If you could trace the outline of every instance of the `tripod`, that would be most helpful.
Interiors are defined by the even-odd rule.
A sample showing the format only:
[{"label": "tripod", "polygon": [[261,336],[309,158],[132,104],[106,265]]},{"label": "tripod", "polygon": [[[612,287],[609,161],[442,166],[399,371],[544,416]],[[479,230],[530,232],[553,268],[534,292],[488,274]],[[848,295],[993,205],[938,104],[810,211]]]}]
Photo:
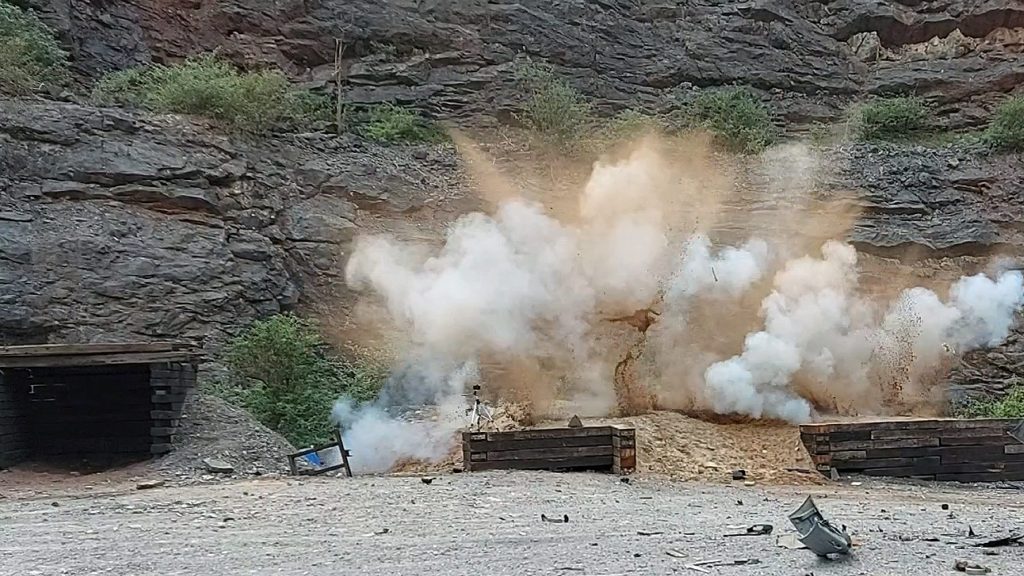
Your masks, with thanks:
[{"label": "tripod", "polygon": [[479,397],[480,385],[473,385],[473,391],[474,403],[473,407],[467,410],[467,414],[471,414],[471,425],[475,430],[480,431],[482,419],[493,423],[493,415],[491,410],[485,405],[481,401]]}]

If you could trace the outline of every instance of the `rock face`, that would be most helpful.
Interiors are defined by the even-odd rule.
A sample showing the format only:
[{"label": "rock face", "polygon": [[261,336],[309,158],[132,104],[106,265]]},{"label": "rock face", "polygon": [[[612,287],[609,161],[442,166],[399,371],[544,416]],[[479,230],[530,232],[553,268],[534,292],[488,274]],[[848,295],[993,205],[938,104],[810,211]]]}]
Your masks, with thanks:
[{"label": "rock face", "polygon": [[[340,287],[345,255],[359,216],[355,202],[381,193],[380,186],[391,182],[394,196],[410,211],[433,199],[459,194],[451,150],[430,150],[426,160],[414,159],[412,150],[388,152],[321,136],[246,145],[182,120],[146,120],[123,111],[41,101],[4,101],[0,111],[0,286],[0,330],[5,344],[143,339],[184,339],[212,347],[251,320],[294,307],[300,298],[335,297]],[[439,157],[448,170],[404,171],[402,164],[429,165],[430,159]],[[328,173],[347,182],[346,186],[326,186]]]},{"label": "rock face", "polygon": [[[664,110],[694,90],[733,83],[751,85],[770,101],[788,127],[841,118],[850,102],[870,94],[913,92],[929,97],[943,127],[977,127],[1004,94],[1024,85],[1024,3],[1020,0],[782,0],[776,1],[496,0],[140,0],[132,3],[83,0],[24,0],[63,36],[78,72],[87,77],[148,62],[171,62],[214,47],[244,66],[274,65],[309,87],[334,90],[335,57],[340,43],[343,96],[355,103],[397,102],[417,106],[431,115],[482,124],[509,121],[523,102],[513,76],[520,55],[551,63],[604,114],[636,106]],[[211,348],[252,319],[300,305],[344,302],[343,267],[349,244],[358,229],[416,229],[420,222],[442,222],[472,205],[454,150],[449,146],[381,148],[358,140],[311,134],[248,142],[182,119],[145,117],[128,112],[66,103],[4,100],[0,104],[0,330],[4,343],[67,342],[184,337]],[[1024,167],[1019,157],[984,157],[962,150],[855,145],[829,150],[828,165],[839,168],[820,185],[824,197],[851,192],[862,213],[849,238],[865,253],[908,260],[1004,255],[1019,258],[1023,244],[1019,190]],[[970,356],[955,376],[964,386],[990,390],[1019,373],[1018,334],[1004,348]]]},{"label": "rock face", "polygon": [[911,92],[926,95],[940,105],[947,126],[977,125],[1000,94],[1014,89],[1024,78],[1024,63],[1019,56],[1024,35],[1024,1],[951,1],[756,0],[747,2],[601,0],[495,2],[487,0],[419,0],[415,2],[352,0],[323,0],[318,2],[254,0],[146,0],[130,3],[95,3],[84,0],[30,0],[66,38],[83,71],[98,72],[152,60],[163,63],[213,48],[245,65],[274,65],[315,86],[333,81],[336,40],[341,41],[346,97],[355,103],[398,102],[414,104],[441,116],[471,117],[477,120],[505,118],[520,105],[512,70],[517,53],[547,61],[606,112],[634,106],[663,107],[691,89],[733,83],[750,84],[772,99],[787,123],[837,119],[848,101],[864,94]]}]

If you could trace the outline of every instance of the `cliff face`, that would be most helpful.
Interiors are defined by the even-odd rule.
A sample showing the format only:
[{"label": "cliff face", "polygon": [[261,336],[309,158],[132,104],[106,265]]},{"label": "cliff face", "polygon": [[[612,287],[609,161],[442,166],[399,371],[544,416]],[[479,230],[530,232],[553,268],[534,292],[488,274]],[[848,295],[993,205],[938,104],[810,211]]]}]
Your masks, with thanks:
[{"label": "cliff face", "polygon": [[242,64],[272,64],[313,85],[333,81],[336,40],[342,41],[347,96],[355,102],[402,101],[448,116],[501,117],[516,106],[516,94],[507,69],[516,53],[527,53],[553,63],[577,87],[608,111],[634,105],[660,106],[678,90],[732,83],[747,84],[766,91],[789,123],[838,118],[846,101],[859,94],[915,90],[941,103],[945,124],[956,127],[978,123],[995,95],[1012,90],[1024,77],[1021,57],[1024,1],[754,1],[746,2],[601,0],[493,2],[488,0],[361,1],[357,0],[194,0],[145,0],[129,3],[76,0],[31,0],[71,44],[79,68],[90,74],[148,61],[175,61],[197,51],[218,49]]},{"label": "cliff face", "polygon": [[[152,61],[166,62],[215,48],[244,66],[275,64],[301,83],[332,88],[336,40],[341,40],[344,95],[356,103],[395,101],[419,107],[433,115],[483,125],[507,121],[522,100],[513,81],[512,61],[521,52],[549,62],[604,113],[639,105],[658,109],[691,89],[739,82],[763,91],[790,129],[842,118],[850,101],[867,94],[916,91],[938,104],[939,122],[950,128],[982,123],[992,105],[1024,80],[1024,1],[754,1],[748,2],[599,0],[497,2],[485,0],[142,0],[132,3],[91,0],[29,0],[70,46],[76,70],[85,77]],[[358,229],[407,229],[418,235],[473,205],[453,149],[447,146],[383,148],[352,138],[305,135],[248,141],[222,135],[197,123],[61,102],[4,100],[0,111],[0,335],[6,343],[98,341],[131,338],[188,338],[212,348],[251,319],[291,307],[344,304],[346,292],[341,274],[349,243]],[[850,237],[862,251],[885,257],[913,254],[927,267],[936,258],[968,259],[995,253],[1017,256],[1021,249],[1020,157],[982,157],[954,149],[896,148],[856,145],[829,150],[837,170],[823,188],[856,193],[864,213]],[[1019,371],[1016,335],[1006,347],[972,357],[956,378],[963,383],[1005,382]]]}]

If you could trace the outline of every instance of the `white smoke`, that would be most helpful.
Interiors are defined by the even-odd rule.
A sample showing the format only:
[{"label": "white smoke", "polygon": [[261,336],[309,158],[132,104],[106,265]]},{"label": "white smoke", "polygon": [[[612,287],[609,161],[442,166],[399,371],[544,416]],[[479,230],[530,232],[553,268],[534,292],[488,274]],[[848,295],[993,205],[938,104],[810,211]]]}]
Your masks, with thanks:
[{"label": "white smoke", "polygon": [[[961,279],[951,287],[948,300],[924,288],[908,288],[888,307],[861,293],[856,249],[842,242],[825,242],[819,256],[785,257],[800,248],[784,238],[768,241],[754,237],[739,246],[716,246],[708,235],[678,228],[668,219],[668,204],[685,184],[657,154],[643,148],[621,162],[597,164],[581,194],[578,221],[558,220],[539,204],[520,199],[502,201],[491,215],[475,213],[460,217],[449,229],[438,251],[381,237],[360,238],[345,270],[349,286],[377,294],[395,325],[409,338],[409,355],[376,404],[360,407],[341,400],[334,411],[359,470],[380,472],[405,459],[436,459],[447,454],[452,434],[468,421],[461,417],[413,423],[394,416],[391,408],[415,402],[441,405],[465,415],[465,384],[478,378],[477,363],[525,359],[557,366],[560,373],[543,374],[551,386],[564,379],[573,409],[584,415],[605,415],[615,407],[614,368],[624,349],[601,331],[610,312],[628,313],[655,305],[665,312],[655,325],[658,352],[647,359],[650,380],[661,386],[660,395],[684,387],[696,408],[804,423],[831,400],[870,410],[882,408],[879,380],[895,373],[913,390],[916,381],[950,355],[1005,340],[1024,298],[1021,273],[1009,271],[994,280],[982,275]],[[772,158],[775,195],[789,197],[814,174],[806,153],[795,174],[787,173],[780,158]],[[722,324],[741,318],[734,338],[702,332],[688,320],[697,314]],[[741,300],[760,304],[759,315],[732,307]]]},{"label": "white smoke", "polygon": [[953,348],[961,353],[980,346],[996,345],[1008,336],[1015,311],[1024,303],[1024,288],[1020,272],[1006,272],[994,281],[983,274],[960,279],[951,289],[949,302],[942,302],[937,294],[921,287],[905,290],[879,321],[875,305],[857,292],[856,253],[852,246],[830,241],[822,247],[822,259],[806,257],[788,262],[774,279],[774,290],[761,302],[765,329],[748,335],[741,354],[709,366],[704,375],[708,396],[717,412],[783,419],[795,423],[810,421],[814,412],[811,404],[794,385],[798,372],[811,388],[852,399],[869,391],[872,382],[870,368],[886,354],[895,365],[886,368],[906,368],[908,384],[913,384],[912,377],[934,367]]},{"label": "white smoke", "polygon": [[712,255],[712,242],[705,234],[695,234],[685,245],[680,265],[669,280],[665,295],[666,302],[675,302],[706,294],[711,296],[736,297],[745,292],[752,284],[761,279],[766,272],[769,264],[769,249],[767,243],[759,239],[752,239],[739,248],[725,247],[716,255]]}]

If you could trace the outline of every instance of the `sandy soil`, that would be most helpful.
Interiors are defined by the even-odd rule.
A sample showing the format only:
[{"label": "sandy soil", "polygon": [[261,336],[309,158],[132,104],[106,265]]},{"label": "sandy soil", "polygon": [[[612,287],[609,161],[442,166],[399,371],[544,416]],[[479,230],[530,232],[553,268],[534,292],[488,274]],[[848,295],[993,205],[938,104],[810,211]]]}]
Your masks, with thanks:
[{"label": "sandy soil", "polygon": [[[241,480],[138,491],[128,484],[102,495],[72,494],[28,498],[0,497],[0,574],[64,575],[113,574],[192,576],[215,570],[223,574],[480,575],[579,574],[583,575],[699,573],[685,566],[702,559],[757,559],[760,564],[711,568],[712,574],[786,576],[809,574],[907,576],[953,573],[953,561],[963,558],[990,566],[995,574],[1019,574],[1024,561],[1024,547],[996,549],[998,556],[985,555],[967,535],[970,526],[980,537],[994,537],[1019,528],[1024,506],[1023,491],[872,483],[854,486],[775,487],[707,486],[637,477],[627,484],[610,475],[515,472],[439,476],[429,486],[416,477],[380,477]],[[785,516],[812,492],[826,516],[847,525],[860,544],[852,556],[836,562],[821,561],[807,551],[778,547],[775,536],[793,532]],[[776,526],[772,536],[728,538],[723,535],[763,521]],[[569,516],[569,524],[542,523],[540,515]]]}]

